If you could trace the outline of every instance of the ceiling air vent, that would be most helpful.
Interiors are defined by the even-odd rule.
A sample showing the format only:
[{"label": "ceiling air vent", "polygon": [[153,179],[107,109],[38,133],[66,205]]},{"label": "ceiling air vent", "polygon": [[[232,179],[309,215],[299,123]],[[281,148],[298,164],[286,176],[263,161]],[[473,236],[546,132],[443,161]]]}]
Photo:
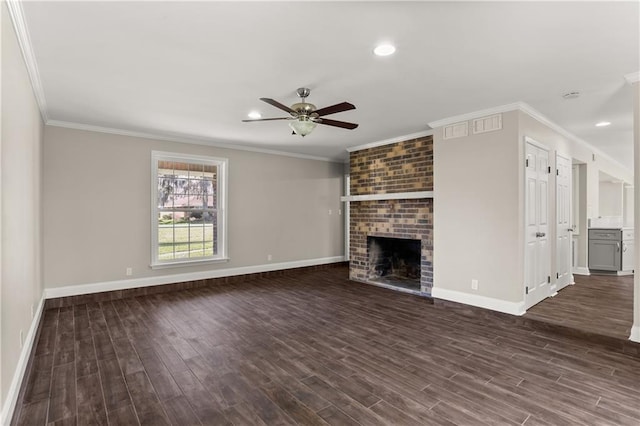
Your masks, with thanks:
[{"label": "ceiling air vent", "polygon": [[443,140],[468,136],[468,122],[464,121],[466,122],[461,122],[449,125],[443,128]]},{"label": "ceiling air vent", "polygon": [[490,116],[474,119],[472,125],[473,133],[476,134],[488,132],[502,129],[502,114],[496,114]]}]

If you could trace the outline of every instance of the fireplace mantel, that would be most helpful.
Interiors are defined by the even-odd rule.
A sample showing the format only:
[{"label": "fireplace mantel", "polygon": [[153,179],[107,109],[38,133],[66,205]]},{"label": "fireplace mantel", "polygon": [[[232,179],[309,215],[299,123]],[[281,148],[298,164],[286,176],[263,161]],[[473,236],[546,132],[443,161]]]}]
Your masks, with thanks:
[{"label": "fireplace mantel", "polygon": [[429,199],[433,198],[433,191],[419,191],[415,192],[388,193],[376,194],[371,194],[348,196],[342,196],[339,201],[346,202],[371,201],[376,200],[386,200],[409,199]]}]

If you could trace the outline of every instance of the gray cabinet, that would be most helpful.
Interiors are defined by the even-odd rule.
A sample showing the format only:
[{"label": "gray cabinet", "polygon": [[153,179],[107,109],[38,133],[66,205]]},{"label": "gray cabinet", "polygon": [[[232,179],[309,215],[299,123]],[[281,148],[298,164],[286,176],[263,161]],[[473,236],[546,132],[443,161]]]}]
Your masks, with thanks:
[{"label": "gray cabinet", "polygon": [[591,228],[588,234],[588,266],[590,270],[611,271],[626,271],[631,272],[634,268],[634,230],[629,228],[618,229],[596,228]]},{"label": "gray cabinet", "polygon": [[622,269],[622,231],[619,229],[589,229],[589,269],[607,271],[617,271]]}]

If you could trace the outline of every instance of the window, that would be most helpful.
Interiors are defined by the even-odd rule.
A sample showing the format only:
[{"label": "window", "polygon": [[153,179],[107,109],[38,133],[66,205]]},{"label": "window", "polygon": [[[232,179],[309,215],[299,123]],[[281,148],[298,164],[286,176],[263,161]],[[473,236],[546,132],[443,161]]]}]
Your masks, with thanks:
[{"label": "window", "polygon": [[152,155],[152,267],[172,266],[184,264],[227,260],[226,243],[226,197],[227,159],[160,152],[154,151]]}]

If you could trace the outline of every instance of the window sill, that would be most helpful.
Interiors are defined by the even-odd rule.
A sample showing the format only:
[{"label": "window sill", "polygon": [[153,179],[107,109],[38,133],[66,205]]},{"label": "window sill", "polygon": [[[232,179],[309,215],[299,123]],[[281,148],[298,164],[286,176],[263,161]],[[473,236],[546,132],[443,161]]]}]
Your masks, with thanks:
[{"label": "window sill", "polygon": [[231,258],[225,257],[223,258],[208,259],[198,260],[193,260],[172,262],[154,263],[150,265],[151,269],[158,269],[175,268],[182,267],[195,266],[205,264],[210,264],[223,263],[228,262]]}]

